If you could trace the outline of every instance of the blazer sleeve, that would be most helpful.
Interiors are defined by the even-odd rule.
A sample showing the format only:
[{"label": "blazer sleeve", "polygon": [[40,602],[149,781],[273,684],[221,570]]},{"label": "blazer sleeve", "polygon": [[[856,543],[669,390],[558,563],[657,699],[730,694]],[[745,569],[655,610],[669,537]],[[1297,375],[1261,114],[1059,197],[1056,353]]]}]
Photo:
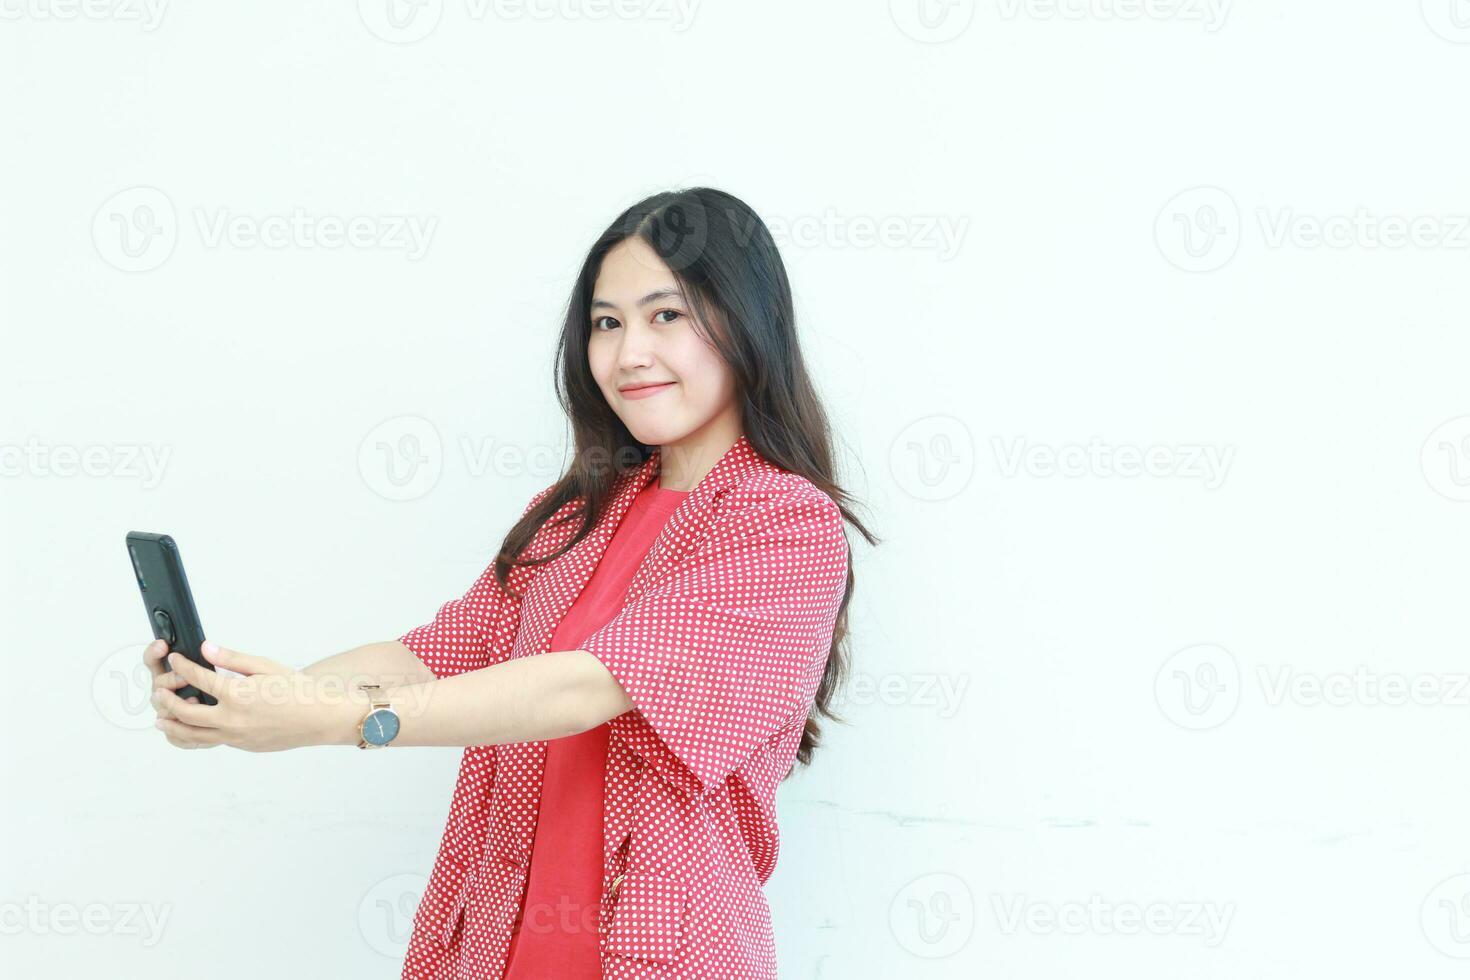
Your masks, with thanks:
[{"label": "blazer sleeve", "polygon": [[805,487],[768,497],[720,519],[694,551],[582,644],[621,684],[635,707],[612,721],[620,736],[674,787],[702,796],[718,789],[735,769],[784,727],[804,722],[824,669],[837,613],[847,585],[848,552],[840,509],[825,493]]},{"label": "blazer sleeve", "polygon": [[[507,605],[515,601],[502,590],[495,576],[495,564],[493,560],[462,596],[444,603],[431,621],[406,632],[397,639],[421,659],[439,679],[487,667],[508,656],[513,638],[497,634],[507,620],[503,614]],[[548,486],[534,496],[523,512],[523,518],[553,489]],[[491,651],[501,651],[497,657]]]}]

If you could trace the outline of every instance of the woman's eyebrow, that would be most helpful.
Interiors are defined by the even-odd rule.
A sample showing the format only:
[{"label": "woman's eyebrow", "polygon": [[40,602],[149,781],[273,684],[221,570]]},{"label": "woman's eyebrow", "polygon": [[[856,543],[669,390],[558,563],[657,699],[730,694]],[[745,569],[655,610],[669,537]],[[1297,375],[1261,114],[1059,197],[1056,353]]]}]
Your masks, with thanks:
[{"label": "woman's eyebrow", "polygon": [[[649,293],[639,300],[638,306],[646,306],[657,301],[669,298],[682,298],[679,290],[672,288],[662,288]],[[618,308],[612,302],[599,298],[593,300],[590,305],[591,309],[605,308],[614,309]]]}]

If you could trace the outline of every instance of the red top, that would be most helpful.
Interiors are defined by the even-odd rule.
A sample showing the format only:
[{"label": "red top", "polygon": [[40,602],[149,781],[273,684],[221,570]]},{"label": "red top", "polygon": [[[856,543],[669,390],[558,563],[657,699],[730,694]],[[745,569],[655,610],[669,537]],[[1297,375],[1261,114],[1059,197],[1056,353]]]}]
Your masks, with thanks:
[{"label": "red top", "polygon": [[[600,980],[602,973],[597,920],[602,887],[604,778],[610,723],[605,723],[587,732],[547,741],[544,775],[525,900],[513,929],[504,980]],[[656,479],[637,494],[587,584],[553,634],[550,650],[574,650],[622,610],[630,581],[667,520],[688,492],[661,488]]]}]

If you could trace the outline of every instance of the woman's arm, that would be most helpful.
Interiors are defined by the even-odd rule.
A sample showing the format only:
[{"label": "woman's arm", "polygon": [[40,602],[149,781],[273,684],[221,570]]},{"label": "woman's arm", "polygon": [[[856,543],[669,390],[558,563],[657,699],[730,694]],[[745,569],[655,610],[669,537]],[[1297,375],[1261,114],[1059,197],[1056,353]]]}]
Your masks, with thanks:
[{"label": "woman's arm", "polygon": [[[503,662],[481,669],[417,683],[380,680],[411,666],[391,644],[375,644],[342,654],[300,671],[274,661],[217,648],[206,642],[202,649],[208,660],[244,676],[226,677],[173,652],[167,663],[182,681],[215,696],[217,704],[207,706],[180,699],[171,685],[155,683],[154,703],[165,710],[157,723],[180,748],[227,744],[252,751],[272,751],[316,745],[357,745],[370,702],[357,685],[377,682],[402,721],[393,745],[474,746],[558,738],[586,731],[633,708],[619,681],[586,650],[552,652]],[[376,673],[354,673],[358,665]]]},{"label": "woman's arm", "polygon": [[[381,696],[392,703],[402,725],[392,746],[460,746],[489,745],[558,738],[590,730],[634,707],[619,683],[599,661],[584,650],[554,652],[502,662],[489,667],[444,678],[386,687]],[[353,686],[346,704],[329,706],[336,715],[329,744],[356,745],[360,737],[358,727],[368,709],[368,700]]]},{"label": "woman's arm", "polygon": [[379,683],[385,686],[423,683],[434,680],[435,676],[428,666],[406,646],[397,640],[367,644],[326,658],[301,669],[301,673],[314,676],[329,676],[360,683]]}]

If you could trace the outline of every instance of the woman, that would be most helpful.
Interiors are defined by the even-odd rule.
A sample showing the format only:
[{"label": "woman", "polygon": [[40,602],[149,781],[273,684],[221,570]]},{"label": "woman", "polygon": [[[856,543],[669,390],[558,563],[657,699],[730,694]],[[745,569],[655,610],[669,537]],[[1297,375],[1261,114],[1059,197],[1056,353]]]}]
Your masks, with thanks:
[{"label": "woman", "polygon": [[[573,291],[558,350],[558,393],[573,426],[576,453],[564,477],[535,495],[488,568],[462,597],[443,604],[433,619],[398,638],[328,658],[301,671],[204,644],[208,660],[245,676],[227,680],[180,657],[149,648],[161,726],[175,746],[227,744],[258,751],[322,744],[466,746],[445,832],[415,920],[402,974],[406,978],[775,977],[776,961],[770,913],[761,890],[774,869],[778,848],[774,792],[796,762],[809,762],[845,666],[845,619],[853,584],[843,520],[876,541],[849,512],[835,482],[827,421],[802,363],[786,274],[766,226],[742,201],[717,190],[697,188],[651,196],[620,215],[590,249]],[[187,682],[217,696],[214,707],[172,693]],[[326,697],[326,681],[352,678],[379,685],[348,684],[348,697]],[[251,697],[270,682],[291,690],[290,698]]]}]

